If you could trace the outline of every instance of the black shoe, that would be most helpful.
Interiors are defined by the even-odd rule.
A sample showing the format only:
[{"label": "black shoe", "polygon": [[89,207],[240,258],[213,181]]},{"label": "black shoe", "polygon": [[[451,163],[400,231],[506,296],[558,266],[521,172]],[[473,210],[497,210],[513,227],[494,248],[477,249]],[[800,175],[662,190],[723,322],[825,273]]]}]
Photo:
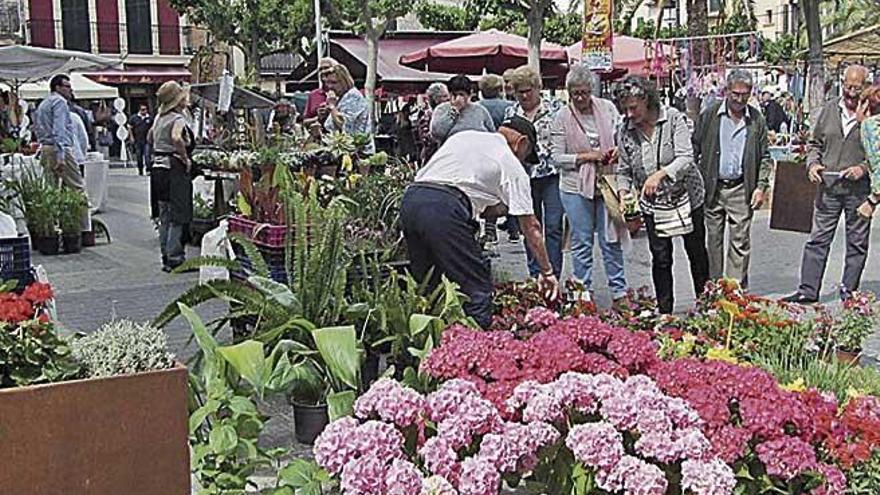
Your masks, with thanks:
[{"label": "black shoe", "polygon": [[798,292],[786,297],[781,299],[782,302],[800,304],[813,304],[818,302],[818,298],[811,298]]},{"label": "black shoe", "polygon": [[174,269],[174,268],[167,264],[163,264],[162,269],[163,272],[167,273],[171,273]]},{"label": "black shoe", "polygon": [[509,242],[512,243],[516,243],[520,242],[520,235],[517,233],[513,233],[509,235]]}]

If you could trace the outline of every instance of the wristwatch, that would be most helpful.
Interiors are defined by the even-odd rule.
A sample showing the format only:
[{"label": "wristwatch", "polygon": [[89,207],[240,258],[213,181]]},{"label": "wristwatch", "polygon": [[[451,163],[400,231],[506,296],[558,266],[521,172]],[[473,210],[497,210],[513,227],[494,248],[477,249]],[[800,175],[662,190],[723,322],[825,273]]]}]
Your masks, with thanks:
[{"label": "wristwatch", "polygon": [[868,196],[867,201],[874,207],[878,206],[879,203],[880,205],[880,200],[878,200],[873,194]]}]

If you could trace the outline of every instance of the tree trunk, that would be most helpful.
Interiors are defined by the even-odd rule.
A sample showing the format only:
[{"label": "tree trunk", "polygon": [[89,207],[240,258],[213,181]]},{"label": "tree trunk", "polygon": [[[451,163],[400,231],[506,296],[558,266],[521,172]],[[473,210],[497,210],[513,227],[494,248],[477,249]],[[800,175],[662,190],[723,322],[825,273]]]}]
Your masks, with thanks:
[{"label": "tree trunk", "polygon": [[544,25],[544,15],[546,7],[544,0],[540,0],[532,3],[532,7],[526,15],[528,27],[528,66],[533,69],[539,74],[541,73],[540,60],[540,51]]},{"label": "tree trunk", "polygon": [[375,93],[377,78],[377,68],[379,40],[381,33],[374,28],[368,28],[365,36],[367,47],[367,68],[365,86],[365,94],[371,125],[374,123],[374,111]]},{"label": "tree trunk", "polygon": [[[688,14],[688,36],[704,36],[708,35],[708,5],[707,0],[687,0],[686,7]],[[692,66],[699,67],[707,64],[710,62],[708,54],[707,41],[704,39],[693,41],[692,58],[690,62]],[[686,103],[688,116],[695,121],[699,115],[701,103],[701,99],[700,95],[688,93]],[[700,73],[695,70],[694,73]]]},{"label": "tree trunk", "polygon": [[819,0],[804,0],[802,7],[806,26],[809,49],[807,77],[808,87],[808,95],[807,102],[811,125],[815,125],[815,120],[825,99],[825,79],[822,46],[822,34],[820,21]]}]

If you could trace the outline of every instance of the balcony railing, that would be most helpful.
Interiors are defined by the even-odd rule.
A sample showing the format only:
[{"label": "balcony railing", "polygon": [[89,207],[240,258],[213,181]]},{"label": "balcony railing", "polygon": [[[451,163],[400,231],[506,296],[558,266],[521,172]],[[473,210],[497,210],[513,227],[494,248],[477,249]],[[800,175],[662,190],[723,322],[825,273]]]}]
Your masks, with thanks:
[{"label": "balcony railing", "polygon": [[129,32],[127,23],[88,22],[88,29],[84,29],[85,23],[78,25],[68,24],[66,30],[63,20],[31,20],[27,21],[26,42],[30,45],[92,52],[98,54],[126,55],[130,54],[151,55],[193,55],[198,47],[199,40],[204,38],[203,30],[189,26],[169,25],[153,25],[148,29],[139,29]]},{"label": "balcony railing", "polygon": [[0,1],[0,39],[17,39],[23,34],[21,31],[21,7],[18,2],[6,0]]}]

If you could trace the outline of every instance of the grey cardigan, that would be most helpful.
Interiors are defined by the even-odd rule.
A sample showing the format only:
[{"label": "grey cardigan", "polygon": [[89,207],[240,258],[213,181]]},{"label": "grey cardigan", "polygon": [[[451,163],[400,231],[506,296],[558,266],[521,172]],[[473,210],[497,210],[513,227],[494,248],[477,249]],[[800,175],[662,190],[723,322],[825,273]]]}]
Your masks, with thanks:
[{"label": "grey cardigan", "polygon": [[[704,204],[705,190],[702,176],[695,165],[691,140],[691,133],[684,115],[673,107],[662,106],[654,133],[655,142],[659,134],[660,141],[659,164],[652,158],[647,164],[643,162],[642,150],[643,134],[627,119],[623,121],[617,133],[617,141],[619,156],[617,167],[618,190],[628,190],[634,192],[641,189],[649,175],[661,168],[665,170],[668,176],[661,184],[660,193],[674,185],[682,185],[686,188],[692,209],[698,208]],[[651,155],[656,157],[656,147]]]},{"label": "grey cardigan", "polygon": [[439,104],[433,111],[430,127],[431,136],[440,144],[454,134],[466,130],[471,130],[487,132],[495,132],[495,126],[489,111],[480,104],[471,102],[459,113],[454,112],[450,102]]},{"label": "grey cardigan", "polygon": [[[575,150],[575,143],[569,142],[569,131],[564,127],[571,114],[571,106],[564,106],[557,114],[553,124],[551,138],[551,149],[553,157],[558,167],[560,179],[560,191],[568,193],[576,193],[580,191],[579,185],[580,179],[580,167],[577,163],[577,154]],[[611,129],[615,129],[620,122],[620,115],[617,109],[611,101],[600,98],[594,98],[595,104],[603,106],[602,110],[604,114],[614,118],[614,122],[610,124]],[[579,131],[576,135],[582,135]],[[572,118],[579,118],[577,115]]]}]

